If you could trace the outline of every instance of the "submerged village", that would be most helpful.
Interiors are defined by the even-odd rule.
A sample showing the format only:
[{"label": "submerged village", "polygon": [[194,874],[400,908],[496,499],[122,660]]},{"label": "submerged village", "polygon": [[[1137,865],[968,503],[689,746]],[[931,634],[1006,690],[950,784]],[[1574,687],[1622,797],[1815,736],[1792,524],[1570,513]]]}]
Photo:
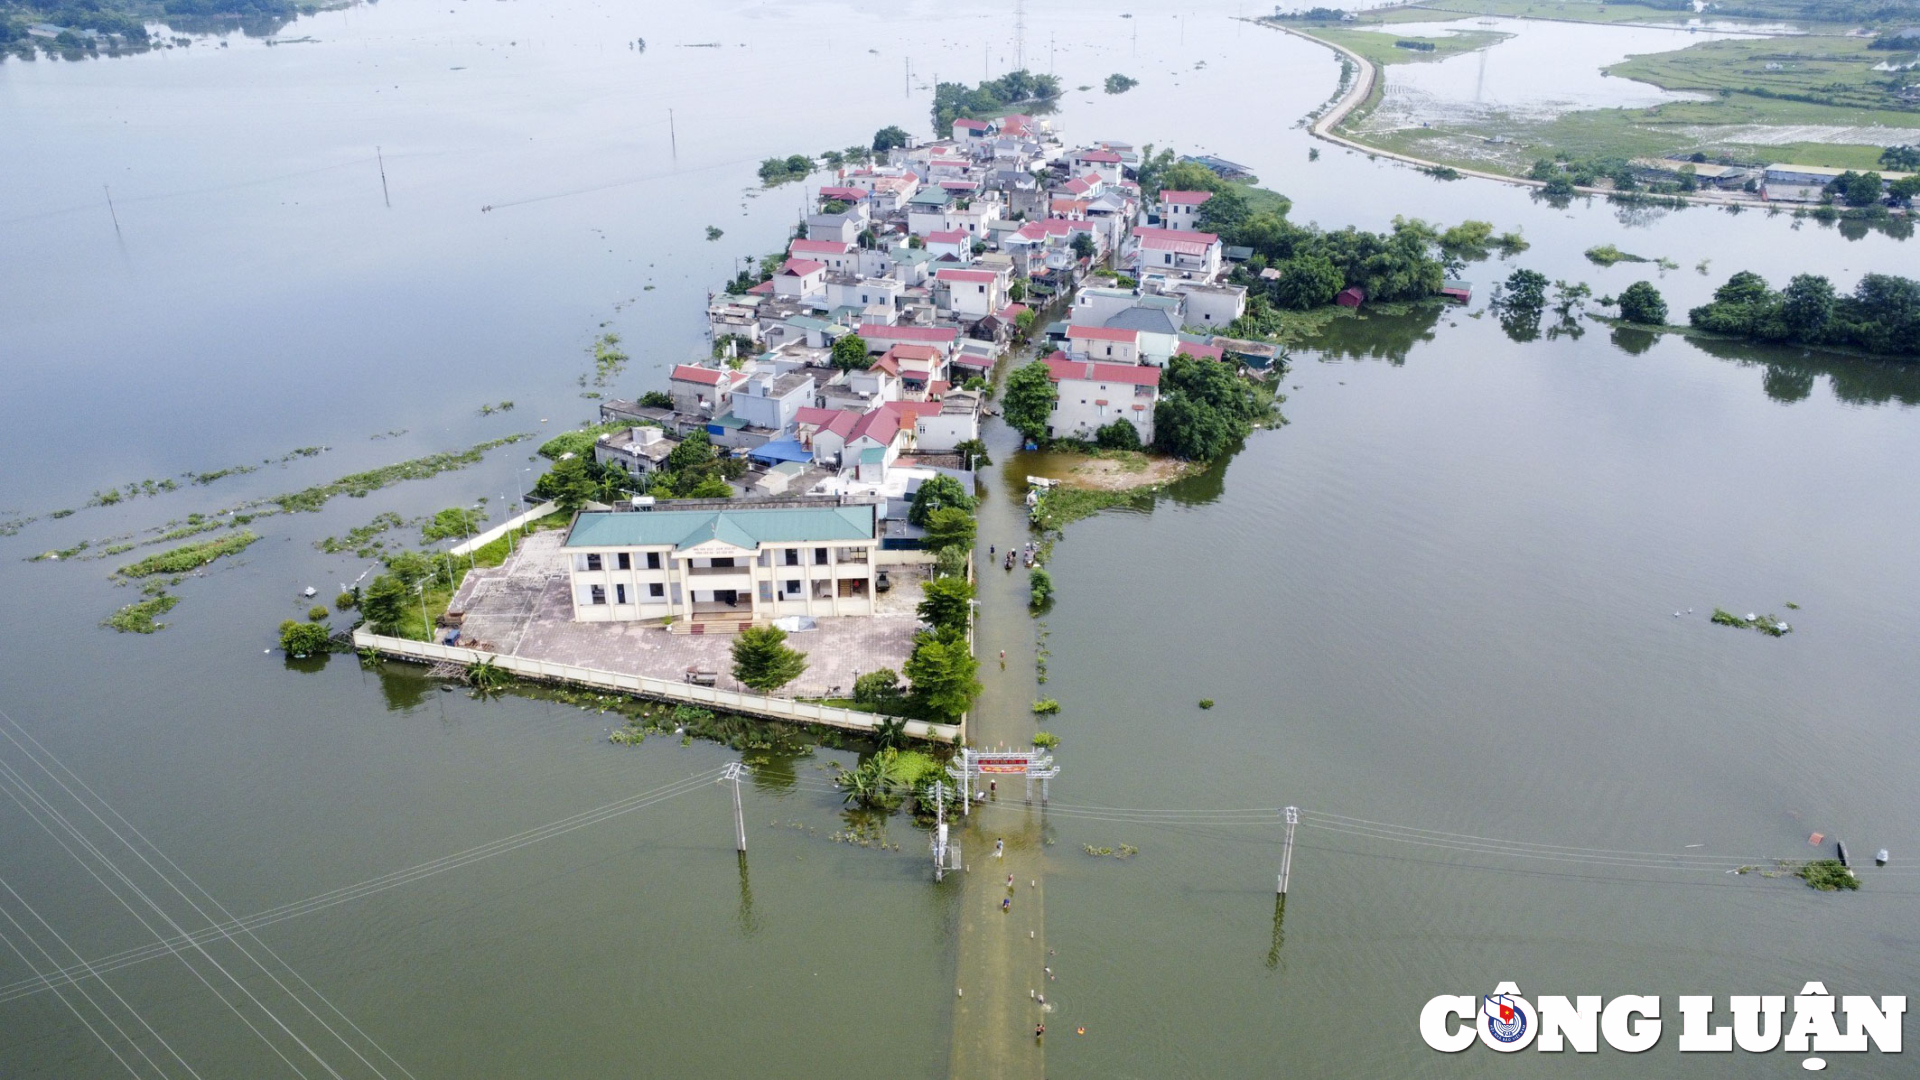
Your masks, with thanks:
[{"label": "submerged village", "polygon": [[[515,676],[709,707],[732,714],[962,744],[967,712],[980,687],[971,636],[976,572],[1029,574],[1034,605],[1043,608],[1051,589],[1036,542],[1015,550],[975,540],[975,475],[989,463],[982,420],[1003,413],[1026,441],[1082,451],[1092,480],[1076,492],[1052,477],[1028,477],[1033,520],[1050,525],[1167,478],[1274,415],[1277,345],[1228,335],[1248,311],[1249,286],[1229,280],[1250,255],[1202,227],[1216,189],[1237,201],[1251,176],[1228,161],[1145,154],[1122,142],[1067,143],[1043,117],[954,118],[949,137],[913,146],[897,128],[880,131],[869,162],[841,169],[808,197],[809,210],[789,244],[710,298],[711,359],[673,366],[665,388],[599,403],[599,421],[541,448],[554,464],[532,489],[533,508],[431,561],[406,555],[365,589],[353,644],[366,653],[436,664],[435,673],[487,687]],[[1141,451],[1169,443],[1155,422],[1179,424],[1192,446],[1148,458]],[[1199,178],[1193,189],[1140,183],[1150,162],[1162,179]],[[1357,306],[1356,287],[1337,298]]]}]

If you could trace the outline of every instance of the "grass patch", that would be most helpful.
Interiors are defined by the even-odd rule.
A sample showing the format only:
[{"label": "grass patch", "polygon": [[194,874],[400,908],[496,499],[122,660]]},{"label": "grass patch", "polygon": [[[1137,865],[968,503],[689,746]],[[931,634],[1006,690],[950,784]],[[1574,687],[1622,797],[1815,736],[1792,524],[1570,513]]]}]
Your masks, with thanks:
[{"label": "grass patch", "polygon": [[287,512],[316,512],[334,497],[344,495],[357,498],[406,480],[425,479],[478,463],[486,452],[530,438],[530,434],[522,433],[478,444],[466,450],[444,452],[349,475],[328,483],[273,497],[265,501]]},{"label": "grass patch", "polygon": [[1043,529],[1057,530],[1070,523],[1090,516],[1113,506],[1125,504],[1141,498],[1151,498],[1151,489],[1136,489],[1115,491],[1073,488],[1056,486],[1040,498],[1031,513],[1031,521]]},{"label": "grass patch", "polygon": [[345,537],[338,538],[330,536],[315,542],[314,546],[320,551],[330,554],[351,551],[361,558],[372,558],[384,544],[376,538],[381,534],[403,526],[405,522],[396,512],[382,512],[366,524],[349,530]]},{"label": "grass patch", "polygon": [[169,611],[179,602],[177,597],[165,593],[124,606],[103,621],[102,625],[123,633],[127,632],[149,634],[165,628],[165,624],[156,621],[156,617]]},{"label": "grass patch", "polygon": [[121,567],[118,573],[124,577],[137,578],[166,574],[180,574],[200,568],[220,558],[240,552],[258,540],[258,535],[249,530],[216,539],[185,545],[155,554],[137,562]]},{"label": "grass patch", "polygon": [[[510,542],[517,549],[517,530],[475,550],[470,559],[464,556],[456,557],[443,554],[433,560],[434,572],[427,582],[423,605],[417,595],[395,630],[394,636],[416,640],[429,640],[429,622],[444,613],[465,577],[472,569],[502,566],[510,553]],[[570,522],[570,514],[556,512],[529,524],[528,531],[540,531],[564,527]]]},{"label": "grass patch", "polygon": [[1609,267],[1621,262],[1644,263],[1653,261],[1647,258],[1622,251],[1614,245],[1610,243],[1589,248],[1585,252],[1585,257],[1598,265]]},{"label": "grass patch", "polygon": [[[1438,37],[1401,37],[1374,31],[1314,26],[1307,30],[1313,36],[1345,47],[1377,65],[1435,62],[1490,46],[1513,36],[1495,31],[1476,30]],[[1411,47],[1399,45],[1401,41],[1408,42]]]},{"label": "grass patch", "polygon": [[568,452],[582,458],[590,456],[599,436],[634,426],[631,421],[618,421],[591,425],[574,431],[565,432],[546,441],[537,450],[540,455],[551,460],[558,460]]}]

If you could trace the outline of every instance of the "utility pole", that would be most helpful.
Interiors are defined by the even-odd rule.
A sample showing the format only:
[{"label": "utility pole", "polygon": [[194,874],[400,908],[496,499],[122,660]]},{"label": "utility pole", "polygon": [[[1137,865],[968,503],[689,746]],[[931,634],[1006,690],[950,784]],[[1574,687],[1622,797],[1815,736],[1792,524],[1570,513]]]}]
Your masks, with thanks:
[{"label": "utility pole", "polygon": [[677,161],[677,131],[675,125],[673,109],[669,108],[670,140],[671,149],[673,160]]},{"label": "utility pole", "polygon": [[738,853],[744,854],[746,850],[746,837],[740,789],[740,783],[743,767],[742,763],[734,762],[726,765],[717,782],[732,781],[732,797],[736,837],[736,849]]},{"label": "utility pole", "polygon": [[389,210],[391,207],[387,179],[384,172],[384,163],[381,147],[376,145],[376,157],[383,188],[383,201]]},{"label": "utility pole", "polygon": [[944,875],[948,828],[944,812],[944,784],[940,781],[936,781],[933,786],[933,796],[936,806],[936,829],[933,840],[934,869],[936,882],[943,881]]},{"label": "utility pole", "polygon": [[1281,862],[1277,886],[1277,896],[1284,897],[1288,890],[1291,858],[1293,850],[1295,828],[1299,820],[1297,807],[1289,806],[1284,809],[1286,825]]},{"label": "utility pole", "polygon": [[117,220],[117,212],[114,207],[111,198],[110,189],[107,185],[103,184],[103,189],[116,233],[117,238],[122,237],[121,229]]},{"label": "utility pole", "polygon": [[1016,0],[1016,22],[1015,26],[1016,36],[1015,46],[1016,44],[1015,70],[1024,70],[1024,33],[1025,29],[1024,16],[1025,0]]},{"label": "utility pole", "polygon": [[912,89],[911,78],[911,61],[909,57],[905,59],[905,96],[910,98]]}]

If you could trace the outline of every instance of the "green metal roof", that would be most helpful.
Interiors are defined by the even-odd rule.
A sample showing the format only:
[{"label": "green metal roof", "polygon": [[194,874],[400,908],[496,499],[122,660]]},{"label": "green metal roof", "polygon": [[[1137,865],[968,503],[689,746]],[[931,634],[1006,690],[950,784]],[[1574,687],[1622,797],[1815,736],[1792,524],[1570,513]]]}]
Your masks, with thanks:
[{"label": "green metal roof", "polygon": [[576,518],[564,546],[572,548],[671,547],[684,550],[715,539],[749,550],[762,543],[812,543],[874,539],[873,507],[863,505],[842,507],[791,507],[762,509],[607,512],[583,512]]}]

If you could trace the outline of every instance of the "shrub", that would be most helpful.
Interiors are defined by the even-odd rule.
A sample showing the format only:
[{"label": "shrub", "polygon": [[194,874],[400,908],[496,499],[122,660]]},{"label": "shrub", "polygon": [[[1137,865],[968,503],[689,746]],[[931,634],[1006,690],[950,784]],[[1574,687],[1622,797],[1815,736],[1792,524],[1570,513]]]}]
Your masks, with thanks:
[{"label": "shrub", "polygon": [[1857,890],[1860,886],[1858,878],[1835,858],[1809,862],[1796,871],[1795,875],[1801,877],[1811,887],[1820,891]]},{"label": "shrub", "polygon": [[1035,733],[1032,739],[1032,745],[1038,749],[1053,749],[1060,745],[1060,737],[1050,732],[1042,730]]},{"label": "shrub", "polygon": [[337,595],[334,602],[335,608],[341,611],[351,610],[358,605],[358,599],[353,591],[346,591]]},{"label": "shrub", "polygon": [[732,645],[733,671],[735,678],[751,689],[764,693],[775,690],[796,678],[806,669],[806,654],[785,645],[786,633],[775,626],[749,628],[741,632]]},{"label": "shrub", "polygon": [[283,622],[280,627],[280,640],[283,650],[290,656],[298,658],[322,653],[327,650],[329,636],[325,627],[312,623],[301,623],[290,619]]},{"label": "shrub", "polygon": [[1043,607],[1052,600],[1055,592],[1050,575],[1044,568],[1036,567],[1030,571],[1029,577],[1030,595],[1030,606],[1036,608]]},{"label": "shrub", "polygon": [[1043,698],[1033,702],[1032,711],[1035,715],[1053,715],[1059,713],[1061,706],[1057,700],[1050,698]]},{"label": "shrub", "polygon": [[1198,704],[1200,709],[1208,710],[1214,707],[1215,703],[1213,699],[1209,698],[1204,698],[1199,700]]},{"label": "shrub", "polygon": [[324,622],[327,618],[329,614],[328,608],[323,605],[315,605],[309,609],[308,618],[311,622],[318,623]]},{"label": "shrub", "polygon": [[1644,280],[1633,283],[1622,292],[1618,300],[1621,317],[1628,322],[1657,326],[1665,324],[1668,312],[1667,305],[1658,290],[1650,283]]},{"label": "shrub", "polygon": [[1130,421],[1123,418],[1114,421],[1098,429],[1095,433],[1095,443],[1102,448],[1118,450],[1139,450],[1141,446],[1138,430]]},{"label": "shrub", "polygon": [[889,667],[859,675],[853,685],[853,700],[857,705],[883,711],[897,704],[902,696],[902,690],[897,673]]}]

